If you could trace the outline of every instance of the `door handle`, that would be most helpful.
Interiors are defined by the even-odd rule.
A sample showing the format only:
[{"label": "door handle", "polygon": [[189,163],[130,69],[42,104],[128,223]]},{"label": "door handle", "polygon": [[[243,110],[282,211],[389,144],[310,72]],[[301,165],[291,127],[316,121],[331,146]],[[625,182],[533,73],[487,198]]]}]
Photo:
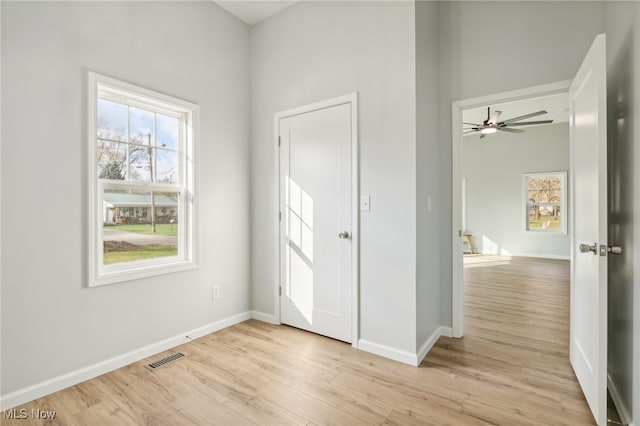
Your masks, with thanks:
[{"label": "door handle", "polygon": [[587,253],[591,252],[595,255],[597,255],[597,252],[598,248],[596,243],[592,244],[594,245],[585,244],[581,244],[579,245],[579,249],[581,253]]},{"label": "door handle", "polygon": [[338,237],[341,239],[349,239],[350,237],[350,236],[349,232],[345,231],[338,233]]}]

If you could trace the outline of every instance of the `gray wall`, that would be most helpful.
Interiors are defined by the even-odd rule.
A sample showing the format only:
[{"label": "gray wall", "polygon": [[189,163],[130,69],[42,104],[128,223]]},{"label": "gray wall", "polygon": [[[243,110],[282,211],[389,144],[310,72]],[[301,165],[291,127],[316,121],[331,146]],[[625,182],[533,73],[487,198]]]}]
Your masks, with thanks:
[{"label": "gray wall", "polygon": [[410,2],[300,2],[252,28],[252,142],[251,157],[252,237],[252,309],[273,315],[274,265],[274,214],[273,113],[352,92],[359,92],[359,114],[360,192],[371,196],[371,211],[360,214],[360,333],[362,339],[404,351],[415,352],[416,236],[415,57],[414,4]]},{"label": "gray wall", "polygon": [[523,1],[465,2],[440,2],[440,53],[439,57],[440,69],[440,138],[441,142],[439,156],[424,166],[439,168],[439,175],[444,179],[440,188],[441,242],[441,320],[444,325],[451,326],[451,228],[451,166],[452,162],[451,139],[451,102],[570,79],[574,76],[595,36],[604,31],[602,15],[604,6],[599,2],[527,2]]},{"label": "gray wall", "polygon": [[[482,253],[507,253],[513,255],[560,258],[570,258],[570,238],[568,234],[557,234],[537,232],[524,232],[523,225],[524,204],[522,175],[526,173],[569,171],[569,133],[568,122],[527,128],[525,134],[498,133],[480,140],[477,135],[464,136],[462,145],[463,175],[466,180],[466,231],[471,234],[475,249]],[[565,186],[568,191],[568,178]]]},{"label": "gray wall", "polygon": [[609,306],[608,331],[609,344],[608,357],[608,372],[619,399],[620,409],[632,417],[635,425],[640,424],[640,273],[640,252],[634,242],[639,242],[640,224],[640,131],[640,3],[626,2],[606,2],[605,12],[607,37],[608,113],[609,207],[609,243],[621,245],[624,251],[621,256],[610,256],[608,263],[608,278],[609,282],[608,299]]},{"label": "gray wall", "polygon": [[417,97],[416,120],[417,131],[416,136],[416,171],[417,239],[416,260],[417,266],[416,289],[416,343],[418,350],[440,325],[440,234],[440,210],[438,206],[440,199],[439,187],[446,178],[439,175],[439,169],[433,166],[433,160],[439,157],[439,145],[438,133],[434,129],[434,123],[438,123],[438,91],[439,77],[438,56],[439,26],[438,21],[439,7],[438,2],[416,1],[416,85]]},{"label": "gray wall", "polygon": [[[2,2],[2,317],[2,394],[8,393],[209,324],[249,309],[249,193],[248,189],[249,103],[249,28],[211,3],[127,2]],[[87,69],[198,103],[201,109],[199,205],[200,267],[196,270],[96,288],[86,288],[86,234],[87,176],[86,101]],[[210,285],[220,284],[222,297],[211,302]]]}]

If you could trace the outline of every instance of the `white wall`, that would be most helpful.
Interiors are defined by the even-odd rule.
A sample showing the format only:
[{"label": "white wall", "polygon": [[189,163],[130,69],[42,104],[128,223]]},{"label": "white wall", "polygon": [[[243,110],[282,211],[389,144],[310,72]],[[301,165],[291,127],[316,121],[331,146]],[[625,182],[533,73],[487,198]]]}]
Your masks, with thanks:
[{"label": "white wall", "polygon": [[[210,2],[2,2],[2,326],[2,391],[4,395],[249,310],[249,193],[248,189],[249,103],[249,28]],[[87,288],[86,254],[87,156],[86,122],[87,70],[112,76],[197,103],[201,106],[199,206],[200,266],[197,270],[96,288]],[[210,298],[210,285],[220,284],[222,297],[214,302]]]},{"label": "white wall", "polygon": [[273,113],[286,109],[353,92],[359,92],[359,114],[360,193],[371,195],[371,211],[360,213],[360,339],[399,350],[415,353],[416,235],[415,57],[414,6],[412,2],[301,2],[252,27],[252,148],[251,152],[252,224],[252,308],[268,314],[274,314],[274,214]]},{"label": "white wall", "polygon": [[440,210],[438,206],[440,199],[439,187],[444,179],[439,174],[439,168],[432,165],[433,159],[438,158],[439,148],[438,132],[433,129],[439,119],[438,108],[438,90],[439,78],[438,55],[439,27],[438,22],[439,6],[437,2],[418,1],[416,5],[416,84],[417,98],[416,121],[417,130],[416,141],[416,170],[417,240],[416,259],[417,267],[416,290],[416,343],[419,350],[440,326],[440,234]]},{"label": "white wall", "polygon": [[463,175],[466,180],[466,231],[471,234],[475,249],[480,253],[559,258],[570,258],[570,238],[568,234],[557,234],[537,232],[524,232],[524,203],[522,175],[526,173],[551,172],[569,172],[569,133],[568,122],[526,128],[526,133],[516,134],[500,132],[482,139],[475,135],[464,136],[462,145]]},{"label": "white wall", "polygon": [[573,77],[595,36],[604,30],[602,19],[603,5],[599,2],[535,2],[515,1],[471,2],[440,2],[440,93],[440,156],[431,160],[428,167],[439,167],[439,173],[443,179],[439,204],[441,219],[441,291],[442,323],[451,327],[451,228],[451,168],[452,160],[451,143],[451,102],[512,90],[566,80]]},{"label": "white wall", "polygon": [[617,244],[623,248],[622,256],[609,256],[608,267],[609,288],[608,293],[608,337],[609,341],[608,360],[608,372],[610,380],[610,389],[619,410],[626,416],[625,420],[640,426],[640,269],[640,251],[637,247],[640,240],[640,151],[638,144],[640,137],[640,3],[628,2],[606,2],[605,11],[607,39],[608,109],[609,211],[609,244]]}]

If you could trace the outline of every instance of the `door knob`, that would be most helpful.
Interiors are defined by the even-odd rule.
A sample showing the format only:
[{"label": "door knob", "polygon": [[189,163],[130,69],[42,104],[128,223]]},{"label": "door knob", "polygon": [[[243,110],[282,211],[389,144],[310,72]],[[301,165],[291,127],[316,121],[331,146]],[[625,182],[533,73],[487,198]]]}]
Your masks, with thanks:
[{"label": "door knob", "polygon": [[338,233],[338,237],[341,239],[349,239],[350,235],[349,232],[345,231]]},{"label": "door knob", "polygon": [[587,253],[592,252],[595,256],[597,253],[597,244],[594,243],[593,245],[585,244],[581,244],[579,245],[579,249],[581,253]]}]

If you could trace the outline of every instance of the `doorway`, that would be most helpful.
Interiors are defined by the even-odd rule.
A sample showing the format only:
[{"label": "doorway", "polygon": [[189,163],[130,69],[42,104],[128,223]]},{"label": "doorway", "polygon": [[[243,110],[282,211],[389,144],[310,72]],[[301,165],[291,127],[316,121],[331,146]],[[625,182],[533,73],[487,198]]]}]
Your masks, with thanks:
[{"label": "doorway", "polygon": [[277,287],[276,291],[281,323],[350,343],[355,346],[357,341],[358,319],[358,249],[357,122],[357,97],[353,94],[281,112],[275,115],[277,180],[278,186],[276,197],[278,213],[277,233],[278,249]]},{"label": "doorway", "polygon": [[[607,240],[607,180],[606,53],[606,36],[602,34],[596,37],[574,79],[569,82],[570,144],[570,220],[570,309],[569,360],[597,424],[606,424],[607,364],[607,252],[620,253],[620,247],[609,246]],[[460,127],[463,107],[482,103],[478,99],[453,104],[453,163],[454,226],[460,225],[461,135]],[[462,259],[460,255],[462,244],[453,243],[454,280],[453,287],[453,334],[461,337],[463,332],[462,312],[463,290],[460,264]],[[482,100],[485,104],[504,98],[519,99],[530,98],[532,94],[547,94],[554,88],[559,91],[558,83],[489,97]],[[500,129],[493,118],[474,128],[481,133],[495,133]],[[458,238],[462,237],[462,230],[458,229]]]},{"label": "doorway", "polygon": [[[469,181],[465,180],[463,185],[463,137],[462,133],[463,111],[478,108],[536,98],[568,93],[570,81],[563,81],[555,83],[456,102],[452,106],[452,148],[453,162],[452,166],[453,200],[452,210],[453,218],[452,271],[452,328],[454,337],[462,337],[464,333],[464,263],[463,265],[465,246],[461,242],[466,231],[463,227],[463,216],[467,220],[463,207],[468,201],[463,200],[463,195],[468,193]],[[472,236],[465,237],[473,242],[478,236]],[[481,243],[493,244],[490,240]],[[497,255],[501,254],[499,249]]]}]

